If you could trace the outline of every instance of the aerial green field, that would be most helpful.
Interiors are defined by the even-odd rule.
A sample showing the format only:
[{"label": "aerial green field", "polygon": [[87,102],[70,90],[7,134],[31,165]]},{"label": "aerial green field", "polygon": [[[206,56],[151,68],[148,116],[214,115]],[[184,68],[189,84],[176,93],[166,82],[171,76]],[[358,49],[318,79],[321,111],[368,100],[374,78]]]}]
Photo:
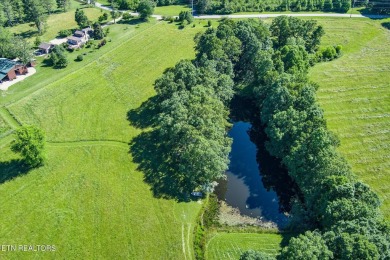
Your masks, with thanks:
[{"label": "aerial green field", "polygon": [[[153,197],[150,187],[143,182],[143,174],[137,170],[137,165],[133,163],[128,143],[142,131],[131,126],[127,118],[127,112],[140,106],[142,102],[154,95],[153,82],[167,67],[172,66],[181,58],[193,58],[193,35],[204,27],[179,29],[174,25],[152,21],[135,25],[118,24],[111,27],[110,37],[112,41],[99,50],[84,49],[69,55],[69,65],[66,69],[56,70],[49,67],[38,67],[38,72],[23,82],[13,86],[2,96],[1,101],[21,123],[39,125],[47,134],[47,164],[43,167],[27,172],[10,150],[6,144],[10,136],[1,140],[0,171],[0,195],[3,199],[0,215],[0,244],[56,245],[56,252],[47,252],[43,255],[49,258],[89,259],[104,258],[159,259],[193,259],[192,242],[192,232],[197,214],[201,206],[198,202],[183,203]],[[0,257],[14,258],[43,256],[40,252],[0,252]],[[72,60],[82,52],[88,53],[81,63]]]},{"label": "aerial green field", "polygon": [[[192,231],[200,204],[195,202],[184,203],[154,198],[131,156],[128,143],[142,131],[131,125],[127,118],[127,112],[138,107],[150,97],[154,95],[153,82],[167,67],[172,66],[181,58],[193,58],[193,36],[204,28],[196,23],[196,27],[179,30],[174,24],[152,22],[130,25],[120,24],[112,26],[109,38],[113,40],[99,50],[86,49],[69,54],[69,66],[62,70],[55,70],[50,67],[39,66],[35,75],[3,92],[0,101],[21,123],[38,125],[47,133],[47,166],[27,172],[9,149],[10,135],[0,139],[0,195],[4,199],[0,208],[0,244],[41,244],[56,245],[56,253],[45,252],[48,258],[81,258],[192,259]],[[340,151],[345,155],[359,177],[372,186],[382,199],[389,200],[390,108],[389,88],[390,54],[390,31],[381,27],[380,22],[366,19],[317,19],[325,28],[324,44],[343,44],[344,56],[334,61],[317,65],[311,69],[311,78],[319,84],[318,98],[325,112],[329,127],[340,137],[341,143]],[[245,250],[251,248],[276,254],[280,247],[281,237],[277,235],[232,233],[219,233],[209,241],[206,254],[209,260],[232,256],[236,258]],[[0,131],[6,132],[15,124],[6,110],[1,110]],[[0,252],[0,258],[42,257],[42,253],[10,252]],[[383,207],[386,217],[390,218],[390,204],[385,202]],[[86,53],[83,62],[73,62],[77,55]]]},{"label": "aerial green field", "polygon": [[191,8],[188,6],[190,5],[173,5],[169,6],[161,6],[155,7],[154,12],[155,14],[167,16],[178,16],[181,11],[191,11]]},{"label": "aerial green field", "polygon": [[206,260],[231,259],[239,259],[240,255],[247,250],[251,249],[263,252],[273,256],[277,254],[281,247],[280,246],[282,240],[282,236],[278,234],[269,234],[247,233],[217,233],[209,240],[206,249]]},{"label": "aerial green field", "polygon": [[386,20],[350,19],[328,19],[317,19],[325,28],[326,34],[323,41],[323,45],[332,44],[342,44],[344,55],[339,59],[329,62],[318,64],[311,69],[310,75],[311,79],[319,84],[318,99],[322,108],[324,109],[329,128],[336,133],[341,142],[340,151],[346,158],[359,178],[368,184],[376,191],[383,201],[382,209],[386,218],[390,219],[390,61],[390,31],[380,25]]},{"label": "aerial green field", "polygon": [[[97,21],[99,16],[102,15],[102,10],[95,8],[85,8],[85,6],[75,1],[71,1],[72,5],[70,10],[64,13],[58,13],[50,15],[47,20],[47,29],[45,33],[40,37],[42,41],[49,41],[57,37],[60,30],[69,29],[74,29],[78,27],[75,21],[75,8],[82,8],[85,13],[90,21],[95,22]],[[25,23],[10,28],[11,32],[33,40],[38,36],[38,32],[35,26],[31,23]]]}]

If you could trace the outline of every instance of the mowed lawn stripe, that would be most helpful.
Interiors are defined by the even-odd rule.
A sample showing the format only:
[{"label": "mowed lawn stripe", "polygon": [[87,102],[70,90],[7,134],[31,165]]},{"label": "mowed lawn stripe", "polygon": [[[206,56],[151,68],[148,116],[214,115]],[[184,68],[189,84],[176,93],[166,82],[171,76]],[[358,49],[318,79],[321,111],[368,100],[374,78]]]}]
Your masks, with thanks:
[{"label": "mowed lawn stripe", "polygon": [[[56,244],[57,252],[43,257],[54,258],[108,259],[112,258],[149,259],[183,259],[181,226],[188,227],[185,244],[192,247],[185,252],[188,259],[193,257],[191,236],[195,219],[201,206],[199,203],[179,203],[175,201],[154,198],[148,185],[143,182],[143,173],[138,172],[127,149],[122,148],[142,131],[132,127],[127,119],[127,110],[138,107],[154,93],[153,82],[167,67],[173,66],[180,58],[193,58],[193,35],[204,28],[179,30],[173,25],[160,23],[156,25],[139,25],[152,28],[149,34],[141,35],[135,40],[125,38],[118,47],[82,68],[79,67],[67,76],[52,78],[53,82],[40,87],[39,91],[9,106],[12,112],[24,124],[38,124],[46,131],[48,142],[47,146],[48,160],[47,165],[27,173],[0,185],[0,194],[7,202],[2,205],[0,220],[3,225],[0,231],[0,243],[25,243],[38,244],[43,243]],[[8,165],[15,156],[7,148],[1,150],[0,170],[14,172]],[[114,34],[121,30],[133,30],[127,25],[114,25],[112,30]],[[43,256],[38,253],[31,253],[32,257]],[[11,256],[23,257],[22,252]],[[31,80],[31,88],[37,82]]]},{"label": "mowed lawn stripe", "polygon": [[[86,147],[76,148],[50,147],[48,151],[50,155],[47,166],[32,171],[25,175],[0,185],[0,194],[4,201],[0,210],[0,243],[5,244],[55,244],[58,250],[47,257],[85,258],[92,259],[117,257],[121,258],[154,259],[179,259],[183,257],[181,249],[181,221],[172,209],[181,205],[172,200],[154,199],[147,184],[143,183],[143,174],[135,170],[135,165],[130,163],[130,155],[112,147]],[[182,210],[187,215],[189,220],[193,222],[200,205],[194,202],[185,204]],[[11,253],[1,255],[15,257],[23,257],[23,252]],[[28,256],[43,256],[38,253],[32,253]]]},{"label": "mowed lawn stripe", "polygon": [[342,44],[344,48],[344,55],[338,59],[333,61],[319,64],[313,67],[310,73],[311,79],[319,84],[318,99],[322,108],[324,109],[329,128],[340,138],[341,144],[339,150],[346,158],[359,178],[371,186],[379,195],[383,202],[382,209],[386,218],[390,219],[390,75],[390,31],[381,26],[382,21],[365,20],[360,22],[355,19],[344,20],[319,19],[320,23],[324,25],[326,33],[324,44]]},{"label": "mowed lawn stripe", "polygon": [[247,250],[251,249],[264,252],[270,255],[277,255],[280,249],[280,244],[282,240],[282,236],[278,234],[269,234],[247,233],[226,233],[222,232],[220,233],[216,233],[208,242],[206,246],[206,260],[219,259],[238,259],[241,254]]},{"label": "mowed lawn stripe", "polygon": [[[201,29],[193,28],[181,31],[172,25],[162,23],[139,35],[136,40],[132,40],[119,46],[115,51],[102,56],[98,60],[66,77],[55,82],[40,91],[9,106],[10,110],[25,124],[36,124],[42,127],[46,132],[50,141],[68,141],[86,139],[92,139],[96,140],[107,139],[128,142],[132,136],[138,134],[139,130],[130,127],[126,117],[129,110],[137,108],[141,103],[154,94],[153,85],[154,80],[160,75],[167,66],[173,66],[180,58],[193,58],[193,35]],[[52,127],[56,124],[60,127]]]}]

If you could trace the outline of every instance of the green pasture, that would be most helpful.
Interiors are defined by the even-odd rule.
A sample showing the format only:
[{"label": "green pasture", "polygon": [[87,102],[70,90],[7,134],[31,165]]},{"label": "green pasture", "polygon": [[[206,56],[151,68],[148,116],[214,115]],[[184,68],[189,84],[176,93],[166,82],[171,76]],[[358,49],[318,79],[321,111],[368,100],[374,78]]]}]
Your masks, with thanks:
[{"label": "green pasture", "polygon": [[233,259],[239,259],[240,255],[247,250],[252,249],[257,251],[261,251],[270,255],[274,256],[278,254],[281,247],[282,236],[278,234],[269,234],[247,233],[217,233],[211,238],[209,240],[206,247],[206,260]]},{"label": "green pasture", "polygon": [[[0,244],[56,245],[57,250],[53,253],[0,252],[0,258],[15,259],[41,257],[47,258],[88,259],[128,258],[133,259],[193,259],[192,236],[195,219],[201,206],[198,202],[177,202],[173,200],[155,198],[129,153],[129,142],[143,130],[133,127],[127,119],[127,112],[138,107],[150,97],[154,95],[153,82],[167,67],[172,66],[181,58],[193,58],[193,37],[197,31],[204,30],[202,26],[180,30],[174,25],[155,21],[137,24],[136,20],[129,24],[118,24],[110,27],[110,41],[99,50],[85,49],[69,54],[69,65],[66,69],[57,70],[40,63],[37,68],[38,72],[26,80],[13,86],[6,92],[2,93],[1,101],[21,123],[39,125],[47,134],[47,164],[43,167],[29,171],[23,167],[18,159],[9,149],[10,135],[0,140],[0,195],[3,199],[0,215]],[[87,54],[82,62],[73,61],[81,53]]]},{"label": "green pasture", "polygon": [[[72,1],[71,9],[63,14],[63,12],[51,14],[47,20],[47,29],[45,33],[40,37],[42,41],[49,41],[57,37],[60,30],[69,29],[74,29],[78,27],[75,21],[75,8],[82,8],[85,13],[90,21],[94,22],[98,21],[98,16],[102,15],[102,11],[97,8],[85,8],[85,6],[75,1]],[[30,38],[32,42],[38,35],[38,31],[33,23],[25,23],[10,28],[11,32],[26,38]]]},{"label": "green pasture", "polygon": [[338,136],[341,142],[340,151],[346,158],[359,178],[371,186],[379,195],[383,201],[382,209],[386,218],[390,219],[390,61],[390,30],[386,29],[380,24],[387,20],[352,19],[317,19],[325,28],[326,34],[323,41],[323,45],[334,44],[341,44],[343,48],[343,56],[336,60],[319,64],[313,67],[310,72],[310,78],[319,84],[318,97],[321,106],[324,110],[329,128]]}]

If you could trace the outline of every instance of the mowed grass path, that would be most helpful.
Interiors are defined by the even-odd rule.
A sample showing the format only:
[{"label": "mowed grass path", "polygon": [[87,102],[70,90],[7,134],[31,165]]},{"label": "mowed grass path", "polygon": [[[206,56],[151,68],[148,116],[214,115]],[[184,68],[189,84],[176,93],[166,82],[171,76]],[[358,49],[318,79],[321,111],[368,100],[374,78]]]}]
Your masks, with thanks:
[{"label": "mowed grass path", "polygon": [[319,84],[318,99],[322,108],[324,109],[329,128],[334,131],[341,141],[340,151],[346,158],[359,178],[371,186],[380,196],[383,201],[382,209],[386,218],[390,220],[390,31],[381,26],[381,21],[376,21],[365,19],[318,19],[319,23],[324,25],[326,33],[323,44],[340,44],[344,46],[344,55],[335,61],[319,64],[311,69],[310,78]]},{"label": "mowed grass path", "polygon": [[[153,82],[167,67],[172,66],[181,58],[193,58],[193,35],[203,27],[179,29],[172,24],[152,22],[135,26],[123,25],[112,26],[110,36],[113,40],[101,49],[87,54],[83,62],[77,63],[71,60],[68,69],[56,70],[49,67],[41,67],[36,75],[20,84],[14,85],[0,100],[22,124],[33,124],[42,127],[47,135],[47,165],[23,174],[8,147],[0,148],[0,195],[2,199],[0,210],[0,244],[55,245],[57,249],[55,253],[23,252],[0,252],[0,258],[18,259],[40,257],[55,259],[193,259],[192,234],[195,218],[201,206],[198,202],[182,203],[153,197],[148,185],[143,182],[143,173],[136,170],[137,165],[133,163],[128,143],[142,131],[132,127],[127,119],[127,112],[140,106],[142,102],[154,95]],[[69,56],[73,58],[79,53],[75,52]],[[15,179],[9,178],[18,175]]]},{"label": "mowed grass path", "polygon": [[250,249],[261,251],[270,255],[274,256],[278,254],[281,246],[282,236],[278,234],[269,234],[247,233],[217,233],[210,239],[206,247],[206,260],[233,259],[239,259],[240,255],[244,252]]}]

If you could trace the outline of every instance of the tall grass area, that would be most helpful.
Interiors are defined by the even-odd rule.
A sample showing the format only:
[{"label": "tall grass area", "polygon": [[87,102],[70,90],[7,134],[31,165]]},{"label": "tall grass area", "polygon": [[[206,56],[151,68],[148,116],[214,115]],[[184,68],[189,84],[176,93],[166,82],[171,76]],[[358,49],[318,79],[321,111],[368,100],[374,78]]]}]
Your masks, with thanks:
[{"label": "tall grass area", "polygon": [[[202,26],[180,30],[172,24],[151,22],[134,25],[117,24],[110,27],[110,43],[98,50],[85,49],[69,55],[70,64],[66,69],[58,70],[44,66],[38,67],[38,72],[27,80],[14,85],[0,99],[2,104],[7,106],[13,115],[24,124],[34,124],[43,128],[47,136],[47,163],[44,167],[26,172],[8,147],[1,143],[0,158],[0,196],[4,199],[0,208],[0,244],[56,245],[57,250],[53,252],[1,252],[0,257],[19,259],[26,257],[80,259],[189,259],[193,259],[192,235],[196,217],[201,206],[198,202],[179,203],[173,200],[160,199],[153,197],[149,186],[143,182],[143,174],[132,161],[128,143],[142,131],[131,126],[127,118],[127,112],[140,106],[142,102],[154,95],[153,82],[167,68],[183,58],[194,58],[193,37],[199,30],[205,30]],[[84,52],[88,53],[82,62],[72,61],[76,56]]]},{"label": "tall grass area", "polygon": [[[43,35],[39,36],[42,41],[49,41],[57,37],[60,30],[69,29],[74,29],[78,27],[75,21],[75,12],[76,8],[83,8],[83,10],[90,21],[94,22],[98,21],[98,17],[104,12],[97,8],[86,8],[86,6],[79,3],[75,1],[71,1],[72,4],[70,10],[64,13],[64,12],[55,13],[48,16],[46,30]],[[29,39],[32,41],[38,36],[38,32],[36,28],[33,23],[25,23],[10,28],[11,32]]]},{"label": "tall grass area", "polygon": [[340,44],[344,46],[343,50],[344,55],[340,58],[331,62],[319,64],[312,68],[310,74],[311,79],[319,84],[318,99],[322,108],[324,109],[329,128],[338,136],[341,142],[340,151],[346,158],[359,178],[371,186],[379,195],[383,201],[382,209],[386,218],[390,220],[390,61],[390,30],[383,28],[380,24],[386,20],[350,19],[328,19],[317,19],[325,28],[326,34],[323,41],[323,45],[332,44]]},{"label": "tall grass area", "polygon": [[278,234],[269,234],[247,233],[216,233],[209,241],[207,245],[206,252],[206,260],[233,259],[239,259],[240,255],[244,252],[250,249],[263,252],[268,254],[274,256],[278,254],[281,247],[280,245],[282,241],[282,236]]}]

